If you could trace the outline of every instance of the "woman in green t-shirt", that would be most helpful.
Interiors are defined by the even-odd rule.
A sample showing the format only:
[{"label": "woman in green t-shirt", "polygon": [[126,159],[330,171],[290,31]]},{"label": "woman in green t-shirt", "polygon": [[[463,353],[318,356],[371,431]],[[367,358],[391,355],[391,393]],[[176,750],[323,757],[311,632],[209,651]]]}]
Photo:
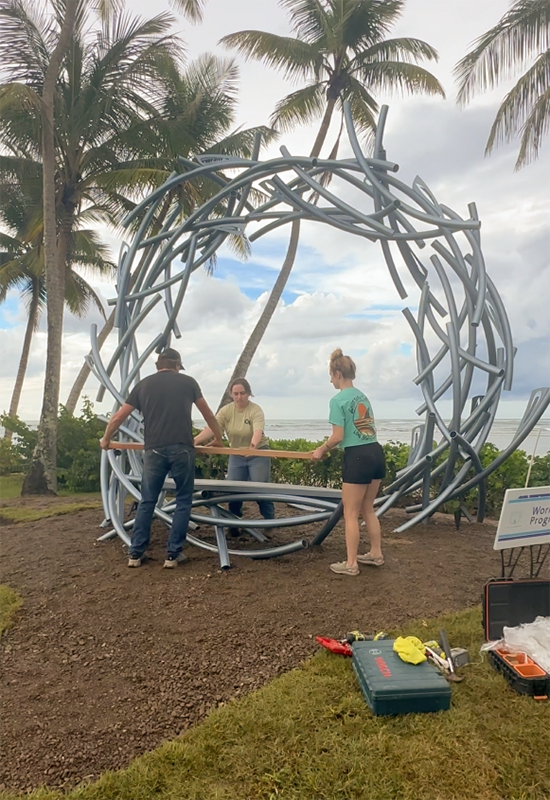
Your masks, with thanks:
[{"label": "woman in green t-shirt", "polygon": [[[229,388],[233,402],[221,408],[215,416],[221,430],[227,437],[230,447],[238,449],[268,449],[268,441],[264,434],[265,420],[264,414],[260,406],[250,400],[252,393],[249,382],[243,378],[237,378],[232,381]],[[262,456],[249,456],[229,455],[227,479],[237,481],[251,481],[265,483],[270,482],[270,458]],[[266,519],[275,519],[275,511],[273,501],[261,500],[258,504],[261,515]],[[214,436],[210,428],[206,428],[195,437],[194,444],[199,445],[205,443]],[[230,512],[241,517],[242,501],[233,501],[228,504]],[[237,535],[240,530],[229,528],[230,535]]]},{"label": "woman in green t-shirt", "polygon": [[[320,460],[330,450],[338,446],[344,448],[344,457],[342,471],[342,495],[347,555],[347,560],[329,565],[332,571],[339,574],[359,575],[358,563],[379,567],[385,564],[381,549],[381,529],[373,504],[378,492],[381,481],[385,476],[385,462],[383,449],[377,440],[374,418],[370,402],[364,393],[354,387],[353,382],[356,372],[356,365],[350,357],[343,355],[341,348],[332,353],[330,361],[330,381],[339,392],[330,402],[329,421],[332,425],[333,431],[327,441],[313,452],[313,458]],[[360,514],[365,522],[370,541],[370,551],[364,555],[358,555],[360,534],[359,523]]]}]

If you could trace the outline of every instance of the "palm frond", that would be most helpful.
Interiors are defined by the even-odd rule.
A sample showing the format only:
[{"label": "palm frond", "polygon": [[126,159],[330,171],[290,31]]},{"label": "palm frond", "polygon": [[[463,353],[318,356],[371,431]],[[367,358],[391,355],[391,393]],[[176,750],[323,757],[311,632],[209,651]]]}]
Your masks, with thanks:
[{"label": "palm frond", "polygon": [[243,130],[237,129],[202,152],[205,153],[215,153],[239,156],[243,158],[250,158],[252,154],[257,134],[260,135],[261,148],[265,146],[278,138],[279,134],[275,129],[264,126],[259,126]]},{"label": "palm frond", "polygon": [[376,128],[376,115],[378,112],[378,104],[374,98],[363,84],[355,78],[350,78],[345,94],[342,100],[349,99],[351,107],[353,118],[358,131],[362,134],[363,140],[368,153],[372,150]]},{"label": "palm frond", "polygon": [[34,320],[33,331],[37,331],[39,327],[41,315],[46,306],[47,298],[44,276],[40,278],[30,281],[21,289],[21,294],[27,313],[27,317],[31,314],[33,306],[36,302],[37,306]]},{"label": "palm frond", "polygon": [[[1,253],[5,257],[3,263],[7,260],[11,259],[11,256],[19,251],[21,246],[20,240],[16,237],[11,236],[4,232],[0,231],[0,246],[5,252]],[[4,214],[2,214],[3,218]]]},{"label": "palm frond", "polygon": [[368,47],[385,38],[402,14],[405,4],[404,0],[384,0],[380,2],[369,0],[332,0],[331,5],[333,9],[333,27],[338,30],[338,37],[343,48],[350,49],[354,51]]},{"label": "palm frond", "polygon": [[493,147],[503,142],[508,142],[517,135],[518,131],[522,128],[538,99],[550,87],[550,50],[546,50],[535,62],[531,67],[518,81],[506,96],[497,113],[486,148],[487,153],[491,152]]},{"label": "palm frond", "polygon": [[315,83],[288,95],[278,103],[271,117],[271,122],[274,127],[283,132],[291,130],[295,124],[307,124],[319,118],[323,112],[325,103],[324,88],[323,83]]},{"label": "palm frond", "polygon": [[441,84],[431,72],[415,64],[410,64],[399,61],[381,61],[373,63],[364,64],[362,69],[358,72],[364,84],[368,86],[369,90],[383,92],[390,95],[395,93],[408,94],[422,93],[430,95],[437,95],[445,97],[445,92]]},{"label": "palm frond", "polygon": [[168,34],[174,19],[168,14],[161,14],[149,20],[142,20],[125,14],[117,17],[104,26],[98,37],[97,46],[91,51],[84,84],[77,98],[76,115],[93,123],[92,132],[99,127],[109,128],[114,134],[133,124],[140,113],[154,113],[158,98],[154,95],[159,88],[159,71],[179,53],[177,37]]},{"label": "palm frond", "polygon": [[79,275],[72,270],[67,276],[66,280],[65,303],[70,312],[76,316],[81,317],[87,313],[91,302],[95,304],[105,319],[105,313],[101,301],[96,293],[90,285]]},{"label": "palm frond", "polygon": [[204,150],[225,134],[233,122],[237,108],[238,68],[234,60],[205,55],[194,61],[183,74],[174,73],[167,83],[167,94],[158,113],[135,129],[142,149],[144,144],[144,136],[152,136],[151,153],[164,153],[170,160],[179,155],[187,157],[198,150]]},{"label": "palm frond", "polygon": [[122,12],[124,5],[124,0],[92,0],[91,5],[92,9],[98,14],[101,19],[106,22],[110,21],[112,17]]},{"label": "palm frond", "polygon": [[15,289],[22,291],[24,287],[30,280],[30,276],[23,271],[21,267],[21,260],[17,257],[13,257],[13,253],[6,253],[2,252],[0,255],[0,302],[5,300],[8,291]]},{"label": "palm frond", "polygon": [[13,110],[24,112],[38,113],[41,108],[40,95],[31,87],[22,83],[14,82],[5,84],[0,87],[0,113],[3,115]]},{"label": "palm frond", "polygon": [[517,170],[526,165],[538,157],[538,153],[543,135],[547,134],[550,126],[550,87],[548,87],[544,93],[540,95],[522,129],[522,136],[520,149],[514,170]]},{"label": "palm frond", "polygon": [[454,70],[458,85],[457,103],[464,105],[470,101],[477,91],[484,91],[493,87],[519,70],[523,69],[528,62],[542,51],[548,49],[550,42],[550,0],[517,0],[496,25],[476,40],[474,48],[457,64]]},{"label": "palm frond", "polygon": [[[141,194],[159,186],[167,179],[170,170],[162,169],[157,166],[145,166],[130,163],[126,167],[122,166],[118,169],[93,176],[93,184],[109,192],[114,191],[118,192],[122,191],[132,193],[137,192]],[[82,192],[86,192],[86,183],[83,182]]]},{"label": "palm frond", "polygon": [[218,264],[217,254],[214,252],[207,261],[204,266],[205,271],[208,276],[212,276],[217,268]]},{"label": "palm frond", "polygon": [[93,273],[107,277],[115,277],[116,265],[111,259],[111,253],[110,249],[101,239],[97,231],[93,230],[81,230],[74,231],[72,239],[71,258],[71,264],[75,264]]},{"label": "palm frond", "polygon": [[314,73],[316,68],[322,63],[322,53],[313,46],[304,41],[291,37],[284,37],[261,31],[248,30],[230,34],[220,39],[219,43],[225,46],[234,48],[247,59],[256,59],[262,61],[266,66],[281,70],[287,79],[306,79]]},{"label": "palm frond", "polygon": [[237,235],[239,234],[233,234],[226,238],[226,243],[228,247],[241,261],[245,261],[249,259],[251,255],[251,246],[250,242],[245,234]]},{"label": "palm frond", "polygon": [[280,0],[279,5],[287,10],[290,20],[292,28],[300,40],[310,43],[317,42],[330,36],[332,28],[326,5],[319,0]]},{"label": "palm frond", "polygon": [[496,145],[513,140],[521,131],[522,139],[517,168],[529,162],[537,154],[541,137],[547,132],[550,119],[543,119],[544,109],[548,110],[547,100],[544,99],[550,89],[550,50],[546,50],[535,62],[532,66],[519,80],[506,96],[499,109],[492,126],[486,148],[486,154],[490,153]]},{"label": "palm frond", "polygon": [[18,82],[26,84],[40,94],[45,74],[52,50],[53,40],[52,22],[42,12],[40,5],[22,2],[21,0],[0,0],[0,21],[2,32],[0,39],[0,68],[8,82]]},{"label": "palm frond", "polygon": [[362,62],[391,61],[401,61],[405,63],[417,63],[423,60],[431,60],[438,61],[440,55],[432,46],[421,40],[413,38],[395,38],[378,42],[363,50],[357,51],[349,66],[351,70],[357,69]]},{"label": "palm frond", "polygon": [[7,180],[18,186],[22,182],[26,183],[38,180],[41,186],[42,178],[42,165],[25,157],[0,153],[0,173],[3,186]]},{"label": "palm frond", "polygon": [[203,17],[203,10],[207,0],[171,0],[171,4],[175,9],[180,11],[193,23],[201,22]]},{"label": "palm frond", "polygon": [[135,208],[136,203],[124,194],[111,190],[108,192],[104,192],[99,188],[88,191],[88,196],[92,204],[84,209],[79,216],[86,222],[92,222],[111,225],[115,230],[123,231],[121,224],[122,219]]}]

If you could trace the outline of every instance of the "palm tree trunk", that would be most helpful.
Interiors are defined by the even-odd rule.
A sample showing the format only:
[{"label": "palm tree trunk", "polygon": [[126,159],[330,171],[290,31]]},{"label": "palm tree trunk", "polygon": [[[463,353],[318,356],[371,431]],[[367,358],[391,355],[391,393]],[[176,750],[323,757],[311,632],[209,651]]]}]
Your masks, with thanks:
[{"label": "palm tree trunk", "polygon": [[[69,394],[65,407],[73,416],[77,404],[87,379],[91,371],[86,360],[85,360]],[[151,228],[151,237],[159,233],[170,208],[172,200],[171,194],[164,203],[159,214],[156,218]],[[100,350],[114,326],[115,310],[113,311],[105,323],[98,336],[98,349]],[[148,255],[145,249],[134,273],[131,275],[129,284],[128,291],[132,289],[142,264]]]},{"label": "palm tree trunk", "polygon": [[[8,417],[16,417],[27,367],[32,339],[37,322],[40,298],[39,291],[39,279],[33,279],[32,296],[21,356],[15,383],[13,390],[8,413]],[[14,432],[5,429],[4,438],[11,441]]]},{"label": "palm tree trunk", "polygon": [[[84,362],[70,392],[65,407],[70,413],[74,415],[75,409],[87,379],[91,371],[86,360]],[[98,336],[98,347],[101,348],[113,329],[115,316],[115,309],[111,314],[104,324]]]},{"label": "palm tree trunk", "polygon": [[42,139],[45,271],[47,298],[47,320],[48,330],[46,366],[43,401],[37,441],[30,469],[23,483],[22,494],[56,494],[57,485],[56,474],[57,427],[61,366],[66,257],[68,253],[67,231],[61,231],[58,243],[56,217],[54,100],[57,78],[64,55],[71,40],[75,22],[78,0],[66,0],[65,14],[59,38],[47,68],[42,95]]},{"label": "palm tree trunk", "polygon": [[327,105],[323,119],[310,155],[310,157],[315,158],[319,156],[324,143],[326,139],[332,118],[332,115],[335,107],[336,99],[329,99]]},{"label": "palm tree trunk", "polygon": [[296,220],[292,224],[289,244],[283,265],[271,292],[266,305],[247,342],[236,364],[229,382],[217,410],[231,402],[230,385],[235,378],[241,378],[245,377],[257,349],[277,306],[293,266],[298,245],[300,229],[300,221]]},{"label": "palm tree trunk", "polygon": [[[293,267],[298,245],[300,228],[300,219],[292,223],[291,234],[289,244],[283,265],[271,292],[266,305],[244,348],[239,357],[218,407],[219,409],[231,402],[230,385],[235,378],[242,378],[246,377],[251,362],[275,311],[283,292]],[[321,125],[310,155],[314,159],[319,156],[327,135],[335,106],[336,99],[329,99]]]}]

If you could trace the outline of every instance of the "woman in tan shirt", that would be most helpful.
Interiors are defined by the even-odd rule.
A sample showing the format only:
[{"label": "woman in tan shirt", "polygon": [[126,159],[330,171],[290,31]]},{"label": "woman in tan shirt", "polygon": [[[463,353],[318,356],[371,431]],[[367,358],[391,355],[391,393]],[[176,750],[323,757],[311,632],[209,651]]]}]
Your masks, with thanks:
[{"label": "woman in tan shirt", "polygon": [[[237,378],[230,383],[230,391],[233,402],[221,408],[216,415],[220,428],[229,440],[230,447],[238,449],[268,449],[268,441],[264,434],[265,420],[264,414],[260,406],[250,400],[252,393],[250,385],[245,378]],[[270,482],[270,457],[229,455],[227,479],[238,481]],[[274,519],[274,502],[263,500],[258,502],[260,513],[266,519]],[[208,426],[194,440],[195,445],[204,444],[215,436]],[[242,503],[234,501],[228,504],[230,512],[241,517]]]}]

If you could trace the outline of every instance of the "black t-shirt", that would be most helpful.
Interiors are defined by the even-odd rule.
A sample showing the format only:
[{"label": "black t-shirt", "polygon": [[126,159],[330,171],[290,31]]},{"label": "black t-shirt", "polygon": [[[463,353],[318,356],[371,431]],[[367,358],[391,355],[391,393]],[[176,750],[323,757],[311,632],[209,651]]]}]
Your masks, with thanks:
[{"label": "black t-shirt", "polygon": [[195,379],[171,370],[162,370],[141,380],[132,390],[126,402],[141,412],[144,419],[144,445],[146,450],[170,444],[184,444],[193,446],[191,412],[193,403],[202,397],[201,389]]}]

